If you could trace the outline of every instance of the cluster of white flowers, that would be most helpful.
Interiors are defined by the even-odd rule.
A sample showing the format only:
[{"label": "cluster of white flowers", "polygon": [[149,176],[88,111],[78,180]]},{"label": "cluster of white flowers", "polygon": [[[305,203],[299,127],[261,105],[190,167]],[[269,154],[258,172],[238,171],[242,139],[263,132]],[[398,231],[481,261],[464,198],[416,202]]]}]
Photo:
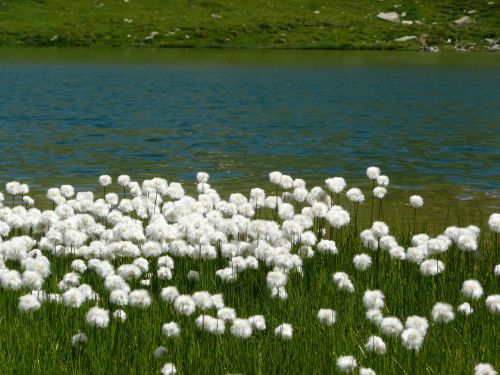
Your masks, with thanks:
[{"label": "cluster of white flowers", "polygon": [[[287,300],[294,274],[303,275],[303,263],[319,253],[323,256],[338,256],[339,250],[333,238],[336,231],[351,224],[351,213],[339,205],[339,196],[348,186],[341,176],[325,179],[325,188],[316,186],[308,190],[303,180],[276,171],[269,174],[269,180],[276,188],[275,195],[266,196],[266,192],[259,188],[252,189],[248,198],[240,193],[234,193],[225,201],[209,183],[209,175],[203,171],[196,174],[198,197],[187,196],[181,184],[160,178],[138,182],[125,175],[118,176],[117,181],[124,191],[122,197],[112,192],[104,193],[103,199],[89,191],[76,193],[72,185],[49,188],[47,198],[53,202],[53,209],[41,211],[33,207],[35,201],[26,195],[30,191],[28,185],[13,181],[6,184],[6,192],[12,196],[23,195],[23,205],[9,207],[4,205],[4,196],[0,192],[0,287],[10,291],[28,290],[19,299],[18,308],[21,312],[32,313],[43,308],[44,303],[57,303],[75,309],[87,306],[86,322],[90,328],[107,328],[112,319],[124,323],[128,316],[122,308],[149,309],[156,299],[150,292],[152,283],[166,283],[172,280],[176,271],[175,262],[178,257],[209,261],[217,259],[223,263],[214,275],[223,282],[235,282],[245,271],[265,268],[268,293],[276,300]],[[457,249],[464,252],[477,252],[480,232],[477,226],[450,227],[434,238],[422,233],[413,235],[410,247],[401,247],[385,222],[376,221],[359,235],[362,245],[369,251],[354,255],[352,262],[358,272],[372,269],[372,255],[378,268],[378,251],[387,252],[394,261],[407,261],[418,266],[422,276],[437,276],[445,271],[445,264],[437,258],[440,254]],[[160,296],[178,315],[197,316],[194,323],[200,330],[219,335],[225,334],[228,324],[230,335],[246,340],[267,327],[264,316],[239,317],[235,309],[224,305],[224,296],[203,291],[181,294],[175,285],[163,287]],[[398,337],[406,349],[417,351],[422,348],[429,325],[426,317],[408,316],[405,324],[397,317],[383,315],[386,302],[385,294],[379,290],[365,290],[362,300],[366,313],[366,319],[376,326],[382,336]],[[71,270],[57,280],[57,291],[46,292],[46,281],[52,272],[50,260],[54,256],[71,258]],[[390,179],[381,173],[379,167],[369,167],[365,173],[374,184],[373,197],[384,199]],[[454,306],[438,301],[430,313],[435,323],[448,323],[455,319]],[[464,280],[461,291],[464,298],[471,300],[481,299],[485,293],[478,280]],[[333,282],[338,289],[355,295],[355,286],[349,275],[341,270],[333,274]],[[383,355],[388,350],[381,336],[369,336],[365,346],[367,351]],[[327,328],[337,322],[337,312],[329,308],[320,308],[315,318]],[[353,356],[341,356],[336,363],[340,372],[352,372],[359,366]],[[284,340],[291,340],[294,330],[291,324],[283,323],[274,328],[274,334]],[[355,208],[366,199],[360,189],[353,187],[344,194]],[[169,322],[160,327],[164,337],[175,338],[181,334],[179,323]],[[100,295],[89,285],[83,282],[91,272],[102,282],[106,295]],[[486,297],[486,307],[492,314],[500,314],[500,295]],[[492,233],[500,234],[500,214],[492,214],[487,222]],[[84,333],[78,333],[70,339],[73,346],[84,346],[88,339]],[[181,276],[194,283],[201,279],[199,271],[191,270]],[[456,308],[459,314],[470,315],[474,311],[467,301]],[[102,175],[98,180],[102,187],[109,188],[113,182],[112,176]],[[410,203],[415,209],[424,206],[421,196],[411,196]],[[167,363],[161,371],[165,374],[176,374],[175,364]],[[258,213],[262,209],[271,211],[275,220],[262,219]],[[487,373],[488,365],[479,363],[475,373]],[[375,374],[370,368],[359,368],[361,374]],[[496,276],[500,276],[500,264],[493,271]],[[101,306],[119,307],[114,312]],[[12,263],[18,264],[20,269],[8,268]],[[162,358],[164,353],[159,346],[157,355]],[[104,298],[109,304],[99,303]]]}]

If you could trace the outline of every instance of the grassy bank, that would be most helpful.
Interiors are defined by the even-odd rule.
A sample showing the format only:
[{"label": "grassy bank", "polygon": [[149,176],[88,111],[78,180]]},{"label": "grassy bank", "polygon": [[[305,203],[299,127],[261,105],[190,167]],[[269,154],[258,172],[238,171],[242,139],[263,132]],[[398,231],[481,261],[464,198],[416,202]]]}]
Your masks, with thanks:
[{"label": "grassy bank", "polygon": [[[320,1],[247,1],[235,0],[230,2],[204,0],[159,2],[155,0],[107,0],[85,1],[39,0],[3,0],[0,4],[0,45],[107,46],[207,47],[255,48],[346,49],[419,49],[422,42],[445,49],[489,49],[500,36],[500,1],[435,1],[431,0],[413,1],[353,1],[343,0],[334,2]],[[377,13],[394,11],[401,15],[401,21],[412,21],[413,24],[394,23],[377,18]],[[470,24],[460,24],[453,22],[464,16],[470,16]],[[410,35],[419,38],[404,42],[396,42],[395,39]]]}]

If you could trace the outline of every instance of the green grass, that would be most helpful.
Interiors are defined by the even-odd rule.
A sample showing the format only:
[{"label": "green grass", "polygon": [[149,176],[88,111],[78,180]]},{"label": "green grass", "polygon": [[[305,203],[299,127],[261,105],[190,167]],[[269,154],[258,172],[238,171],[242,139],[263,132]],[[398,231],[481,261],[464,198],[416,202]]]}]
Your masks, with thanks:
[{"label": "green grass", "polygon": [[[79,310],[51,303],[44,303],[38,312],[22,313],[17,310],[18,298],[29,290],[13,292],[0,289],[0,363],[3,374],[157,374],[165,362],[174,362],[179,374],[337,374],[336,360],[340,355],[353,354],[361,366],[373,368],[379,374],[471,374],[476,363],[487,362],[500,369],[500,315],[492,315],[485,306],[485,296],[500,293],[500,278],[495,278],[492,271],[499,258],[499,248],[484,219],[477,223],[482,228],[478,256],[464,253],[454,246],[438,258],[446,263],[446,271],[435,278],[421,276],[417,265],[391,260],[386,252],[374,254],[363,248],[356,232],[366,228],[365,224],[336,231],[334,235],[339,251],[339,255],[320,255],[304,260],[303,276],[292,272],[286,288],[289,294],[288,301],[272,300],[265,280],[268,270],[262,263],[256,271],[244,271],[235,283],[224,283],[214,276],[215,270],[227,266],[227,259],[198,261],[186,258],[175,258],[174,278],[170,281],[153,281],[149,290],[154,301],[150,309],[125,308],[128,318],[124,324],[113,320],[107,329],[89,328],[85,322],[85,315],[93,303],[87,302]],[[455,307],[466,300],[459,292],[463,281],[470,278],[479,279],[486,293],[479,301],[471,302],[474,312],[469,318],[457,313],[456,319],[448,324],[431,323],[422,350],[416,354],[405,349],[398,338],[391,339],[383,336],[388,348],[387,354],[381,356],[365,352],[364,345],[370,335],[382,335],[377,327],[366,321],[362,298],[365,289],[381,289],[387,298],[383,316],[397,316],[404,322],[409,315],[430,316],[433,305],[438,301],[451,303]],[[255,333],[249,340],[238,339],[228,333],[229,323],[223,337],[201,332],[195,327],[194,320],[202,312],[198,309],[190,318],[181,315],[159,298],[161,287],[176,285],[181,294],[204,290],[214,293],[223,293],[226,306],[234,307],[240,318],[262,313],[267,319],[267,331]],[[70,268],[71,258],[49,256],[53,270],[43,287],[47,292],[57,291],[57,283]],[[409,219],[393,218],[384,218],[401,245],[409,247],[413,222]],[[81,281],[90,284],[101,297],[100,306],[112,309],[102,282],[93,271],[86,270]],[[339,291],[332,282],[332,274],[337,271],[348,272],[357,288],[354,294]],[[352,264],[353,255],[366,252],[378,259],[378,268],[373,266],[366,272],[357,271]],[[319,308],[331,308],[337,311],[337,323],[331,327],[321,325],[315,317]],[[284,321],[295,327],[292,341],[283,341],[274,336],[273,329]],[[181,337],[174,339],[162,337],[161,325],[176,320],[181,326]],[[70,345],[71,335],[84,331],[90,337],[87,346],[76,350]],[[458,211],[447,220],[447,224],[467,225],[472,223],[464,213]],[[425,206],[418,213],[418,232],[426,231]],[[153,352],[160,344],[169,350],[163,360],[154,359]],[[201,276],[198,283],[189,282],[186,276],[189,270],[198,270]],[[261,212],[261,218],[272,219],[272,211]],[[131,259],[114,260],[115,267]],[[20,269],[19,264],[8,262],[8,267]],[[150,272],[155,272],[155,262],[150,260]],[[131,283],[132,289],[141,288],[138,283]],[[215,317],[215,309],[205,312]],[[18,231],[10,236],[23,234]]]},{"label": "green grass", "polygon": [[[484,38],[498,38],[500,34],[500,3],[496,1],[490,5],[488,1],[424,0],[419,1],[357,0],[322,1],[316,0],[288,1],[256,1],[174,0],[166,2],[154,0],[131,0],[127,3],[121,0],[74,1],[53,0],[1,0],[0,5],[0,45],[109,46],[143,46],[176,47],[338,49],[418,49],[418,41],[399,43],[393,40],[404,35],[427,35],[427,43],[451,49],[455,44],[476,49],[483,49],[489,46]],[[388,11],[407,12],[406,20],[420,20],[422,25],[403,25],[381,20],[376,17],[378,13]],[[471,15],[475,22],[469,25],[457,25],[452,22],[471,10],[477,11]],[[160,33],[151,42],[144,39],[153,31]],[[126,23],[123,19],[131,19],[132,23]],[[445,43],[449,39],[453,40],[451,44]]]}]

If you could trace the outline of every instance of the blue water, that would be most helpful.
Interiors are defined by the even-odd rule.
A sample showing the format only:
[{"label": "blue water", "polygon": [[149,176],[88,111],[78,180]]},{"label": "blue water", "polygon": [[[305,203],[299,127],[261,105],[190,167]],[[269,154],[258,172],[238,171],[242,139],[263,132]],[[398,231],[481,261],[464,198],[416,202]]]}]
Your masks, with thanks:
[{"label": "blue water", "polygon": [[191,182],[195,171],[207,170],[221,189],[239,186],[245,188],[264,183],[268,172],[277,169],[305,179],[312,184],[334,175],[342,175],[351,183],[362,183],[366,166],[377,165],[391,178],[391,188],[459,196],[473,194],[496,200],[500,194],[500,66],[450,66],[403,63],[395,65],[373,64],[328,64],[324,57],[319,64],[255,64],[189,61],[181,64],[174,61],[124,63],[120,60],[95,63],[72,61],[0,61],[0,183],[17,178],[37,187],[44,188],[65,183],[93,184],[99,174],[129,174],[136,178],[159,176]]}]

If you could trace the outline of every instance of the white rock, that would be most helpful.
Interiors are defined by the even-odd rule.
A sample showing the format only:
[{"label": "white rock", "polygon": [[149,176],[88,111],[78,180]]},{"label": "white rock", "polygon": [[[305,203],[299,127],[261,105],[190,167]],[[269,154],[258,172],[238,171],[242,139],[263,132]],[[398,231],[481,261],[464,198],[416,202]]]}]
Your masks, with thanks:
[{"label": "white rock", "polygon": [[377,16],[378,18],[392,22],[400,22],[400,18],[398,13],[394,12],[381,12],[377,14]]},{"label": "white rock", "polygon": [[468,24],[472,23],[472,19],[468,16],[464,16],[454,21],[454,23],[460,25],[464,24]]},{"label": "white rock", "polygon": [[403,19],[402,24],[407,25],[413,25],[414,22],[411,20],[404,20]]},{"label": "white rock", "polygon": [[411,40],[417,39],[417,36],[413,35],[409,35],[405,36],[398,38],[393,41],[397,42],[405,42]]}]

